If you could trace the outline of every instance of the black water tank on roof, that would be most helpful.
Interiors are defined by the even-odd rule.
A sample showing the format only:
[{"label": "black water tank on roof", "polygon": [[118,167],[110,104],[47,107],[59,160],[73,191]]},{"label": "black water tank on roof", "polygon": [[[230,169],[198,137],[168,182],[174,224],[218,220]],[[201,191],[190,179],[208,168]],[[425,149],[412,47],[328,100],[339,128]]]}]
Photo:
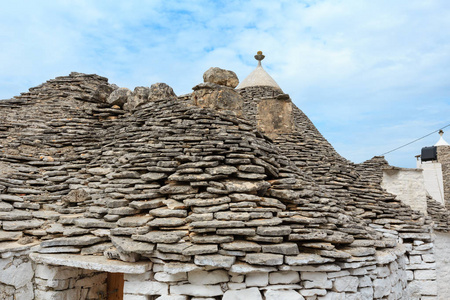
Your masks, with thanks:
[{"label": "black water tank on roof", "polygon": [[431,146],[433,147],[423,147],[421,151],[421,160],[422,162],[426,161],[430,161],[437,160],[437,147],[435,146]]}]

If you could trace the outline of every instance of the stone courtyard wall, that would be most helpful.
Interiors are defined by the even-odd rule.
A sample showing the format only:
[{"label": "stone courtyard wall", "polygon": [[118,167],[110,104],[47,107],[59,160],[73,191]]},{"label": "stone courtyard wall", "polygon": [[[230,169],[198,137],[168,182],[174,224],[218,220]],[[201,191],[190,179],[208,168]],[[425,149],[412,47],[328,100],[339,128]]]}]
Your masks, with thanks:
[{"label": "stone courtyard wall", "polygon": [[[193,264],[173,263],[160,264],[154,263],[151,271],[141,274],[125,274],[124,300],[140,300],[157,299],[161,300],[228,299],[263,300],[280,299],[403,299],[407,295],[408,259],[404,254],[405,249],[402,245],[395,248],[377,252],[374,259],[367,260],[367,256],[354,257],[354,262],[344,263],[334,262],[304,261],[302,265],[295,266],[283,265],[275,267],[263,266],[254,266],[244,263],[236,263],[228,269],[210,266],[202,267]],[[102,272],[64,266],[54,266],[32,261],[27,252],[19,251],[5,253],[0,260],[1,271],[0,280],[1,299],[14,300],[98,299],[106,299],[106,272]]]},{"label": "stone courtyard wall", "polygon": [[[206,267],[188,263],[154,263],[150,271],[140,274],[124,274],[124,300],[183,300],[218,299],[233,300],[237,299],[256,300],[305,299],[309,300],[348,299],[446,299],[437,297],[438,291],[440,295],[448,295],[448,257],[442,255],[434,256],[434,247],[431,235],[400,234],[405,243],[394,248],[376,252],[374,260],[363,256],[355,256],[352,262],[334,262],[304,261],[301,265],[257,266],[241,263],[236,263],[225,269],[218,264],[213,267],[213,256]],[[15,300],[106,299],[106,272],[61,266],[55,266],[33,261],[28,256],[30,250],[13,252],[3,252],[0,261],[0,299]],[[443,248],[450,246],[450,235],[437,234],[436,250],[446,253]],[[438,275],[435,270],[437,263],[438,267]]]},{"label": "stone courtyard wall", "polygon": [[232,300],[242,299],[249,300],[275,300],[288,299],[293,300],[312,299],[405,299],[407,292],[406,260],[404,254],[404,249],[400,247],[388,252],[379,252],[375,261],[367,261],[356,259],[351,263],[328,263],[296,266],[262,267],[252,266],[243,263],[235,264],[228,270],[222,269],[206,270],[194,265],[168,264],[154,264],[152,271],[141,275],[125,275],[124,300],[147,300],[149,295],[155,297],[149,299],[169,300],[217,299]]}]

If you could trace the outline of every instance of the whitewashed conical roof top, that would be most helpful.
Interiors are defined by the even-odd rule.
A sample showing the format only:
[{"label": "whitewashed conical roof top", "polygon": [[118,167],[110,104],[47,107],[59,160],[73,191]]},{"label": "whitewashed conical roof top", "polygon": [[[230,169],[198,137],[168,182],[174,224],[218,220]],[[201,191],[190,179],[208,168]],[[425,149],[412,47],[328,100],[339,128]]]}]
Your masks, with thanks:
[{"label": "whitewashed conical roof top", "polygon": [[256,57],[254,58],[258,60],[258,65],[255,70],[254,70],[238,85],[237,89],[238,89],[255,86],[268,86],[276,88],[280,90],[282,90],[281,89],[274,79],[264,70],[261,64],[261,60],[265,58],[261,51],[258,51],[258,54],[254,56]]},{"label": "whitewashed conical roof top", "polygon": [[439,133],[440,134],[440,138],[439,141],[433,146],[449,146],[449,145],[443,138],[443,132],[444,134],[443,130],[440,130]]}]

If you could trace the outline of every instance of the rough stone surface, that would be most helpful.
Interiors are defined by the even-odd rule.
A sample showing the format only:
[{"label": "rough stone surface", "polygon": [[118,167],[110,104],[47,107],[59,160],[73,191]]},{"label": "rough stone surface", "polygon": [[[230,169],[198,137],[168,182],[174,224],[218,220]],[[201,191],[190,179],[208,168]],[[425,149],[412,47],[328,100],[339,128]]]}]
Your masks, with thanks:
[{"label": "rough stone surface", "polygon": [[194,296],[207,297],[211,297],[223,295],[223,292],[220,286],[221,285],[202,285],[186,284],[182,284],[184,285],[180,285],[172,286],[170,288],[170,293],[177,294]]},{"label": "rough stone surface", "polygon": [[188,273],[188,281],[193,284],[204,285],[211,285],[223,282],[228,282],[229,278],[227,272],[226,272],[222,270],[206,271],[196,270],[198,271],[193,271]]},{"label": "rough stone surface", "polygon": [[125,88],[120,88],[115,90],[109,95],[109,97],[107,99],[107,103],[111,105],[111,106],[115,105],[122,106],[126,103],[129,97],[131,97],[132,93],[129,89]]},{"label": "rough stone surface", "polygon": [[261,300],[263,299],[261,295],[261,294],[257,288],[247,288],[249,289],[235,290],[229,290],[225,292],[222,299],[225,300]]},{"label": "rough stone surface", "polygon": [[291,290],[288,291],[284,290],[269,290],[264,293],[264,295],[266,300],[278,300],[282,299],[297,300],[303,300],[305,299],[302,295],[295,291]]},{"label": "rough stone surface", "polygon": [[229,87],[234,88],[239,84],[239,81],[237,76],[233,71],[225,70],[220,68],[214,67],[213,67],[209,69],[203,74],[203,78],[204,82],[208,82]]},{"label": "rough stone surface", "polygon": [[[11,265],[9,259],[18,256],[31,257],[35,264],[48,264],[106,272],[146,274],[141,279],[126,277],[135,285],[125,293],[131,297],[149,296],[136,292],[139,280],[167,288],[166,294],[209,298],[236,293],[236,297],[248,293],[260,300],[264,291],[296,291],[305,298],[376,298],[403,299],[409,286],[411,298],[437,297],[439,280],[447,275],[433,272],[448,263],[435,252],[446,247],[434,242],[433,230],[449,230],[448,210],[427,199],[428,216],[414,210],[381,187],[383,170],[388,164],[382,157],[376,157],[361,164],[353,164],[340,156],[307,118],[280,89],[272,86],[249,86],[240,90],[210,82],[196,86],[193,93],[177,98],[166,84],[135,90],[139,104],[132,104],[130,93],[108,84],[107,79],[96,75],[72,73],[51,80],[12,99],[0,101],[0,259],[6,270],[28,264],[15,259]],[[52,282],[36,277],[36,296],[48,299],[91,298],[104,287],[103,283],[84,289],[77,285],[66,290],[55,290],[71,286],[68,281]],[[220,272],[223,277],[216,285],[188,284],[187,272]],[[0,291],[10,295],[12,285],[0,283]],[[28,282],[16,292],[29,295]],[[285,279],[279,277],[278,272],[288,272]],[[129,103],[136,109],[121,109]],[[299,283],[295,273],[304,276]],[[246,282],[256,286],[247,289]],[[70,278],[82,279],[80,274]],[[176,293],[177,288],[185,294]]]}]

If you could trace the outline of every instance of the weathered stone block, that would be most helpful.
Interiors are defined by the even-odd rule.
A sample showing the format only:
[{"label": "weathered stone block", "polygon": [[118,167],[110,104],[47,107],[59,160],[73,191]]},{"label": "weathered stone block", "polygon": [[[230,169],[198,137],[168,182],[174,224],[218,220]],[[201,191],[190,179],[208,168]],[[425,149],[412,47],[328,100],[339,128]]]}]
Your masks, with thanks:
[{"label": "weathered stone block", "polygon": [[41,279],[36,277],[34,280],[36,285],[42,288],[42,289],[46,289],[50,288],[54,290],[64,290],[69,288],[70,280],[65,279],[61,280],[47,279],[49,280]]},{"label": "weathered stone block", "polygon": [[33,276],[33,272],[31,262],[27,260],[9,258],[7,259],[0,259],[0,283],[2,283],[13,286],[17,289],[24,286],[32,280]]},{"label": "weathered stone block", "polygon": [[347,300],[351,298],[349,296],[347,299],[347,295],[346,293],[342,293],[330,292],[325,295],[320,297],[318,297],[318,299],[323,300]]},{"label": "weathered stone block", "polygon": [[233,264],[230,270],[231,273],[242,274],[246,274],[256,272],[272,272],[278,270],[274,267],[262,266],[254,266],[246,263],[238,262],[234,264]]},{"label": "weathered stone block", "polygon": [[49,291],[35,290],[35,300],[52,300],[71,299],[79,299],[80,297],[80,290],[78,289],[69,289],[71,290],[59,291]]},{"label": "weathered stone block", "polygon": [[290,132],[293,126],[292,111],[292,103],[290,99],[265,99],[258,103],[258,112],[257,116],[258,128],[259,129],[267,134],[271,134],[273,133],[277,134]]},{"label": "weathered stone block", "polygon": [[414,279],[419,280],[435,280],[437,277],[436,271],[434,270],[415,270],[414,273]]},{"label": "weathered stone block", "polygon": [[320,288],[331,289],[332,287],[332,281],[328,279],[327,273],[323,272],[301,272],[301,279],[304,280],[304,284],[305,288],[309,289],[316,288]]},{"label": "weathered stone block", "polygon": [[271,272],[269,275],[269,282],[271,285],[276,284],[291,284],[300,282],[300,276],[298,272],[292,271],[281,271],[279,272]]},{"label": "weathered stone block", "polygon": [[245,251],[257,252],[261,251],[261,246],[257,243],[249,241],[247,241],[237,240],[229,243],[225,243],[221,244],[221,247],[226,250],[230,250]]},{"label": "weathered stone block", "polygon": [[438,295],[438,293],[437,282],[433,280],[414,280],[409,284],[409,288],[413,288],[414,290],[414,286],[417,287],[417,288],[421,295],[434,296]]},{"label": "weathered stone block", "polygon": [[274,266],[275,266],[283,264],[283,255],[279,254],[261,253],[248,253],[245,257],[244,259],[247,263],[259,265]]},{"label": "weathered stone block", "polygon": [[321,264],[334,261],[334,259],[322,257],[316,254],[302,253],[295,256],[286,256],[285,259],[286,264],[295,266],[298,265],[317,264]]},{"label": "weathered stone block", "polygon": [[[31,281],[24,286],[20,288],[15,290],[14,295],[14,296],[16,299],[25,300],[34,300],[34,295],[33,284]],[[1,297],[1,293],[0,295]]]},{"label": "weathered stone block", "polygon": [[222,299],[223,300],[261,300],[263,299],[260,292],[259,292],[258,288],[248,288],[250,289],[234,290],[230,290],[226,291]]},{"label": "weathered stone block", "polygon": [[161,272],[162,271],[163,271],[169,274],[173,274],[184,273],[196,270],[202,269],[198,266],[194,264],[188,263],[179,263],[173,262],[175,263],[167,263],[163,264]]},{"label": "weathered stone block", "polygon": [[114,105],[123,106],[128,100],[128,98],[130,98],[132,94],[132,92],[127,88],[121,88],[114,90],[108,97],[106,101],[106,102],[112,106]]},{"label": "weathered stone block", "polygon": [[151,295],[167,295],[168,293],[168,285],[169,284],[152,281],[138,282],[137,280],[136,282],[132,281],[125,281],[124,284],[124,293],[132,294]]},{"label": "weathered stone block", "polygon": [[185,284],[183,285],[179,285],[171,286],[170,289],[170,294],[177,294],[193,296],[206,297],[213,297],[223,295],[223,292],[220,286],[221,285],[199,285],[189,284]]},{"label": "weathered stone block", "polygon": [[[156,298],[155,300],[187,300],[188,298],[187,296],[183,295],[163,295],[161,296]],[[143,300],[147,300],[149,298],[147,298]],[[124,300],[126,300],[125,298]]]},{"label": "weathered stone block", "polygon": [[239,83],[239,81],[237,75],[232,71],[223,69],[216,67],[212,67],[206,71],[203,75],[203,78],[204,82],[208,82],[226,86],[228,87],[235,88]]},{"label": "weathered stone block", "polygon": [[305,299],[302,295],[295,291],[291,290],[269,290],[264,293],[265,299],[266,300],[280,300],[284,299],[295,300],[303,300]]},{"label": "weathered stone block", "polygon": [[268,273],[266,272],[254,272],[256,273],[251,273],[246,275],[245,282],[248,287],[264,287],[268,285]]},{"label": "weathered stone block", "polygon": [[[143,295],[128,294],[124,294],[123,296],[123,300],[147,300],[148,298],[147,296]],[[160,297],[156,298],[159,299],[160,299]]]},{"label": "weathered stone block", "polygon": [[374,294],[374,298],[380,298],[384,296],[386,296],[390,294],[391,287],[391,283],[389,279],[390,278],[384,278],[382,279],[375,279],[373,282]]},{"label": "weathered stone block", "polygon": [[409,258],[410,264],[421,264],[422,262],[422,257],[419,255],[411,255]]},{"label": "weathered stone block", "polygon": [[228,289],[235,290],[245,289],[247,287],[246,284],[241,282],[241,283],[230,282],[227,284],[228,288]]},{"label": "weathered stone block", "polygon": [[344,276],[346,277],[340,277],[336,278],[333,285],[334,289],[338,292],[356,292],[359,284],[359,280],[358,277],[348,276]]},{"label": "weathered stone block", "polygon": [[233,89],[225,86],[219,85],[212,83],[205,83],[197,85],[193,88],[192,99],[194,104],[200,107],[233,112],[237,115],[241,117],[243,110],[243,105],[244,101],[240,94]]},{"label": "weathered stone block", "polygon": [[158,272],[154,274],[155,281],[156,280],[162,282],[176,282],[183,281],[187,280],[187,273],[168,274],[169,273],[162,272]]},{"label": "weathered stone block", "polygon": [[35,276],[44,279],[63,279],[74,278],[78,276],[80,274],[81,270],[76,268],[71,268],[55,266],[41,264],[37,264],[36,267],[35,272]]},{"label": "weathered stone block", "polygon": [[231,267],[235,261],[237,259],[233,256],[229,256],[221,255],[216,254],[218,255],[196,255],[194,259],[194,263],[198,265],[225,268],[227,269]]},{"label": "weathered stone block", "polygon": [[381,266],[376,268],[375,272],[379,278],[383,278],[389,276],[391,273],[390,269],[386,266]]},{"label": "weathered stone block", "polygon": [[262,247],[262,252],[275,253],[287,255],[294,255],[299,254],[298,244],[294,243],[282,243],[281,244],[267,245],[263,245]]},{"label": "weathered stone block", "polygon": [[318,296],[322,296],[327,295],[327,290],[325,289],[302,289],[299,291],[302,296],[307,297]]},{"label": "weathered stone block", "polygon": [[227,272],[223,270],[205,271],[200,270],[196,270],[188,273],[188,280],[191,284],[204,285],[210,285],[224,282],[228,282],[229,278]]},{"label": "weathered stone block", "polygon": [[[187,296],[183,295],[163,295],[161,296],[156,298],[155,300],[187,300],[188,298]],[[148,298],[144,299],[142,300],[147,300]],[[124,300],[126,300],[125,298]]]}]

